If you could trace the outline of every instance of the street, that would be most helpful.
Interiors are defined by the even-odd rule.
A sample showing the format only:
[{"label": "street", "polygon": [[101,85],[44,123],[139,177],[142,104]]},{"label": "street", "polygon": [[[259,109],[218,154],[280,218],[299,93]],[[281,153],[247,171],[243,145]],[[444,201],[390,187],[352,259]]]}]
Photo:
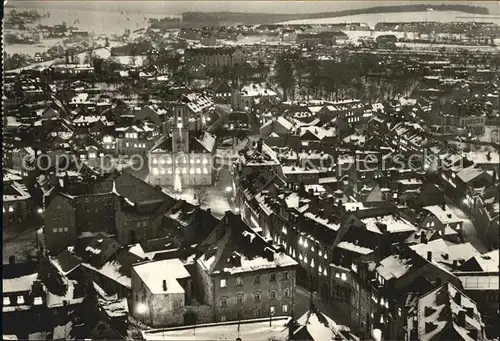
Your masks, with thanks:
[{"label": "street", "polygon": [[484,253],[488,252],[488,248],[483,244],[478,235],[475,227],[471,220],[464,211],[452,202],[450,198],[446,198],[448,206],[452,209],[453,213],[459,217],[459,218],[464,219],[463,228],[463,236],[466,242],[470,242],[480,253]]}]

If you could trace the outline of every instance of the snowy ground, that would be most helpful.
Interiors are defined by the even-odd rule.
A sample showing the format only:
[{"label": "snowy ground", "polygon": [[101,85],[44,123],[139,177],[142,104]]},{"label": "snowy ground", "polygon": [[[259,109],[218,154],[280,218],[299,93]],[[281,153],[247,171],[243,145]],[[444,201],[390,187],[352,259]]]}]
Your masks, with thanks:
[{"label": "snowy ground", "polygon": [[458,216],[459,218],[464,219],[463,228],[463,235],[466,242],[470,242],[480,253],[484,253],[488,252],[488,248],[483,244],[478,235],[475,227],[465,212],[449,200],[448,199],[448,204],[452,210],[454,214]]},{"label": "snowy ground", "polygon": [[[219,179],[213,187],[207,187],[207,198],[205,203],[200,207],[203,209],[211,208],[212,214],[218,218],[222,218],[227,210],[232,210],[231,201],[232,193],[227,193],[225,188],[232,187],[232,177],[227,168],[223,168],[219,173]],[[194,198],[195,190],[191,188],[184,189],[180,194],[173,193],[171,188],[163,188],[164,192],[172,196],[177,199],[182,199],[194,205],[198,205],[198,201]]]},{"label": "snowy ground", "polygon": [[485,129],[485,133],[482,135],[478,137],[479,141],[486,142],[494,142],[498,143],[500,141],[499,134],[499,127],[495,126],[486,126]]}]

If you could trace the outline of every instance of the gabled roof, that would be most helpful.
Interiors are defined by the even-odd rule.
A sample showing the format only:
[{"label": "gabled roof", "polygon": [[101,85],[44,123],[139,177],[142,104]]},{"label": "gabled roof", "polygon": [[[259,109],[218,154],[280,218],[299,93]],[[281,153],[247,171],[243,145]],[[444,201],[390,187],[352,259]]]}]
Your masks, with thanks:
[{"label": "gabled roof", "polygon": [[[242,221],[240,216],[228,211],[221,222],[203,244],[210,247],[197,261],[207,273],[211,275],[229,273],[229,274],[258,271],[263,269],[284,268],[298,265],[298,263],[283,252],[275,248],[250,228],[247,224]],[[223,230],[223,236],[219,233]]]}]

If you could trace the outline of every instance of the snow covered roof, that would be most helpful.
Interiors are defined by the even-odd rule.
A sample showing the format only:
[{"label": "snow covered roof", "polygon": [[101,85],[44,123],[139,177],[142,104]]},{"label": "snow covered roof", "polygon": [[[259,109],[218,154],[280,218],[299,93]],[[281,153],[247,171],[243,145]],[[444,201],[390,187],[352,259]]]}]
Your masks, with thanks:
[{"label": "snow covered roof", "polygon": [[254,97],[265,96],[274,96],[278,95],[272,90],[268,88],[265,85],[261,84],[253,83],[242,87],[240,91],[240,94],[244,96]]},{"label": "snow covered roof", "polygon": [[317,223],[326,227],[334,231],[338,231],[340,229],[340,225],[339,223],[335,223],[331,221],[327,218],[323,218],[316,214],[314,214],[310,212],[306,212],[305,214],[304,212],[304,217],[312,220]]},{"label": "snow covered roof", "polygon": [[[450,283],[446,283],[419,298],[418,305],[418,339],[425,341],[440,339],[440,334],[446,338],[452,333],[456,334],[456,339],[460,338],[467,341],[477,340],[469,335],[469,331],[472,330],[482,333],[483,325],[480,314],[474,301],[460,291]],[[460,313],[465,314],[465,325],[460,325],[459,318]]]},{"label": "snow covered roof", "polygon": [[410,271],[413,266],[412,259],[410,258],[403,258],[397,254],[396,255],[392,255],[380,261],[380,265],[376,269],[377,273],[379,273],[385,280],[389,280],[393,278],[400,278]]},{"label": "snow covered roof", "polygon": [[470,243],[450,244],[441,239],[437,239],[424,243],[409,246],[413,250],[423,258],[427,258],[428,252],[431,252],[432,257],[432,261],[437,263],[449,271],[455,270],[457,266],[461,264],[474,255],[480,255],[479,251]]},{"label": "snow covered roof", "polygon": [[366,225],[367,230],[375,233],[382,234],[380,227],[381,225],[385,225],[388,233],[395,233],[410,232],[415,231],[419,228],[413,224],[405,219],[394,214],[390,214],[382,216],[365,218],[360,220]]},{"label": "snow covered roof", "polygon": [[366,255],[371,253],[375,250],[373,250],[369,248],[358,245],[355,244],[350,242],[344,241],[342,241],[336,246],[345,250],[346,250],[364,255]]},{"label": "snow covered roof", "polygon": [[484,170],[477,168],[474,167],[476,166],[472,166],[463,169],[458,172],[457,175],[464,183],[467,183],[473,180],[479,176],[484,173]]},{"label": "snow covered roof", "polygon": [[3,293],[5,294],[31,291],[33,283],[38,279],[38,273],[31,274],[22,276],[14,278],[3,278]]},{"label": "snow covered roof", "polygon": [[468,263],[472,260],[474,260],[482,271],[485,272],[498,272],[500,269],[499,250],[497,249],[481,255],[476,255],[467,261],[466,263]]},{"label": "snow covered roof", "polygon": [[[190,276],[189,272],[185,269],[184,265],[180,259],[169,259],[165,260],[148,262],[136,265],[132,268],[144,284],[148,287],[152,294],[161,294],[184,293],[184,290],[177,280],[180,279],[189,278]],[[163,287],[163,281],[166,281],[166,292]]]},{"label": "snow covered roof", "polygon": [[298,265],[296,261],[284,253],[276,250],[266,241],[242,220],[240,216],[235,215],[231,212],[227,212],[221,223],[226,225],[226,232],[222,238],[217,238],[217,228],[211,235],[208,240],[212,242],[212,248],[196,261],[209,273],[227,273],[231,274],[255,271],[265,269],[281,268]]},{"label": "snow covered roof", "polygon": [[464,221],[464,219],[459,218],[454,212],[448,205],[445,205],[444,209],[444,211],[442,206],[438,205],[435,205],[431,206],[427,206],[422,208],[427,211],[428,211],[440,221],[443,225],[454,223],[460,223]]}]

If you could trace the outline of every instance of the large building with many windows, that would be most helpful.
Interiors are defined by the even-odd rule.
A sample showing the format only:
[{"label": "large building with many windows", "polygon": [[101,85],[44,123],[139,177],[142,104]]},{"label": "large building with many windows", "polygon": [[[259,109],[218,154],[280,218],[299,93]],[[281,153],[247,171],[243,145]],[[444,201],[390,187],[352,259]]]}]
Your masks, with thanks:
[{"label": "large building with many windows", "polygon": [[212,163],[213,165],[213,154],[215,150],[215,137],[208,133],[193,133],[183,128],[179,128],[172,131],[171,136],[163,136],[149,152],[149,182],[154,185],[165,186],[171,186],[180,191],[184,186],[208,186],[213,184],[214,177]]},{"label": "large building with many windows", "polygon": [[207,249],[197,261],[197,267],[201,282],[200,287],[203,303],[213,306],[216,321],[224,321],[284,315],[291,315],[293,300],[295,293],[295,270],[297,262],[285,254],[282,249],[269,243],[242,221],[241,217],[227,211],[225,216],[212,233],[203,244]]}]

